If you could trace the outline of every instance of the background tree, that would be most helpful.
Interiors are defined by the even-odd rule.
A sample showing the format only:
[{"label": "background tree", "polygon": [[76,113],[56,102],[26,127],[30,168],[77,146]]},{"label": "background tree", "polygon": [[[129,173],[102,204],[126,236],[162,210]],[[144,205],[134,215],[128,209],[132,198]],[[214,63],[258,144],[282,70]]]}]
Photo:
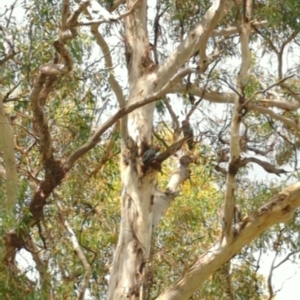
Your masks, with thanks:
[{"label": "background tree", "polygon": [[[300,203],[300,186],[298,180],[298,157],[299,59],[297,52],[299,45],[299,6],[295,0],[281,1],[203,1],[132,1],[44,1],[17,1],[2,10],[0,51],[1,81],[0,123],[1,129],[1,215],[3,243],[1,249],[0,291],[5,299],[202,299],[206,298],[261,299],[275,297],[272,282],[273,271],[288,259],[295,258],[299,248],[298,207]],[[271,249],[275,252],[275,257],[266,287],[258,274],[260,253]],[[262,171],[283,177],[282,181],[268,181]],[[275,261],[284,254],[282,262]]]}]

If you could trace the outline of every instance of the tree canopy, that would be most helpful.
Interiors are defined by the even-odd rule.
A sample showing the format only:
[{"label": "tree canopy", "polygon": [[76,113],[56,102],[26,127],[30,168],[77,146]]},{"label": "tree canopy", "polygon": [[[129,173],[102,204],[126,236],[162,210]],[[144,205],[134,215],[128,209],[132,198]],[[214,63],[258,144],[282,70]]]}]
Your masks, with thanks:
[{"label": "tree canopy", "polygon": [[[197,1],[95,0],[78,1],[62,0],[16,0],[0,7],[0,220],[1,224],[0,263],[0,299],[160,299],[273,299],[277,296],[272,280],[273,272],[287,261],[298,261],[300,248],[299,225],[300,190],[299,171],[300,43],[300,6],[297,0],[234,0]],[[269,276],[265,279],[259,272],[262,255],[268,251],[274,256]]]}]

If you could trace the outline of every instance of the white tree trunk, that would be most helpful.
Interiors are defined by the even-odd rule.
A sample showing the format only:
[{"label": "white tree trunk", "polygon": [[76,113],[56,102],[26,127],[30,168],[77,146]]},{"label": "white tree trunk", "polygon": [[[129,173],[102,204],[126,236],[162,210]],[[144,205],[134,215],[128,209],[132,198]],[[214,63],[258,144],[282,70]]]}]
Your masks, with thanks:
[{"label": "white tree trunk", "polygon": [[[153,170],[143,170],[142,156],[146,149],[150,147],[152,143],[151,137],[154,102],[138,109],[128,115],[127,122],[122,124],[122,149],[121,172],[122,181],[121,210],[122,215],[119,238],[110,278],[108,299],[114,300],[121,299],[145,299],[145,286],[147,277],[146,263],[149,258],[152,232],[152,213],[157,171]],[[125,43],[129,81],[129,104],[136,102],[154,91],[153,77],[147,75],[154,64],[150,59],[150,51],[146,23],[146,12],[147,2],[142,0],[140,5],[125,19],[126,31]],[[127,0],[128,9],[133,5],[134,1]]]},{"label": "white tree trunk", "polygon": [[[178,170],[172,176],[167,190],[163,193],[156,190],[157,176],[157,170],[143,165],[142,158],[143,153],[152,146],[152,123],[155,104],[151,103],[132,112],[122,123],[122,148],[121,171],[122,182],[121,207],[121,222],[119,238],[110,275],[108,300],[129,299],[145,299],[147,288],[147,263],[149,259],[152,233],[160,218],[166,211],[175,195],[179,184],[189,177],[188,164],[181,160]],[[129,83],[129,104],[135,103],[160,90],[172,79],[180,78],[180,69],[193,53],[199,49],[202,56],[201,69],[207,68],[208,62],[205,52],[208,38],[218,22],[227,12],[231,4],[227,6],[230,1],[217,1],[208,11],[203,19],[195,29],[170,56],[163,66],[154,65],[150,57],[150,50],[147,29],[147,1],[140,1],[133,12],[125,18],[125,44]],[[127,9],[131,8],[136,2],[132,0],[127,0]]]}]

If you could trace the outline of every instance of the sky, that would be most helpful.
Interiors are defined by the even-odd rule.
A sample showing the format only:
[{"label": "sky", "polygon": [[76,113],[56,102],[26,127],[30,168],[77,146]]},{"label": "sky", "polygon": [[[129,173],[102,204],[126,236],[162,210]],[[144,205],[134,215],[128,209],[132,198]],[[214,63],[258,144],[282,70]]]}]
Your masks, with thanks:
[{"label": "sky", "polygon": [[[298,265],[288,261],[274,271],[273,276],[273,281],[274,291],[278,290],[276,296],[276,300],[300,300],[300,270]],[[267,278],[269,274],[271,265],[274,255],[275,254],[271,252],[267,252],[269,253],[263,255],[260,265],[259,273]],[[28,255],[25,250],[22,250],[20,255],[18,257],[18,262],[20,266],[24,266],[24,270],[26,266],[34,264],[32,260]],[[7,5],[11,5],[15,2],[11,0],[0,0],[0,10]],[[24,16],[21,8],[18,8],[16,11],[18,19],[20,19]],[[278,257],[277,263],[283,259],[285,257]],[[155,7],[155,3],[153,0],[152,7]],[[271,66],[268,64],[266,63],[266,67]],[[19,0],[18,3],[21,3],[22,0]],[[33,272],[30,276],[34,276]]]}]

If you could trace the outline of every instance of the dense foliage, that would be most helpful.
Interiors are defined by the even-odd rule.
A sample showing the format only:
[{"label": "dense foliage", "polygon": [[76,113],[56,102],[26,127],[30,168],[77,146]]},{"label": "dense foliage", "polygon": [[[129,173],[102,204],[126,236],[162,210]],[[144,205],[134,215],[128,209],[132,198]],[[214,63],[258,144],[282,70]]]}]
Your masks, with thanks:
[{"label": "dense foliage", "polygon": [[[48,175],[45,165],[45,154],[41,144],[41,127],[30,101],[42,66],[58,61],[55,43],[61,33],[63,1],[18,0],[0,8],[0,71],[1,97],[7,121],[13,131],[14,153],[18,178],[15,187],[18,197],[12,214],[7,208],[7,190],[5,172],[0,173],[1,223],[1,241],[0,299],[77,299],[86,271],[80,253],[84,255],[91,271],[84,299],[105,299],[108,289],[109,273],[118,239],[120,219],[120,196],[122,185],[119,169],[121,142],[119,121],[102,134],[93,147],[76,161],[46,198],[42,218],[33,222],[31,206],[35,193]],[[218,24],[207,44],[207,52],[212,62],[202,70],[195,70],[186,76],[166,94],[156,101],[153,129],[153,143],[164,150],[180,137],[181,120],[189,119],[193,127],[195,147],[191,150],[185,145],[181,148],[193,158],[190,179],[183,183],[178,194],[153,236],[148,278],[148,299],[154,299],[183,274],[222,234],[222,213],[230,146],[233,103],[230,99],[239,93],[236,80],[242,57],[238,29],[245,14],[245,7],[237,1]],[[263,205],[284,186],[296,181],[299,175],[299,79],[300,7],[298,1],[263,0],[253,2],[252,26],[250,40],[251,62],[243,92],[244,103],[239,141],[244,162],[236,176],[235,200],[244,216]],[[101,125],[119,109],[110,78],[113,72],[127,100],[128,90],[123,18],[102,24],[98,27],[104,43],[100,45],[93,32],[93,25],[87,24],[92,17],[84,8],[74,26],[79,31],[66,44],[73,61],[72,72],[46,77],[44,103],[40,102],[51,139],[51,150],[58,165],[63,165],[67,159],[89,140]],[[271,227],[213,274],[190,299],[271,299],[273,295],[271,276],[269,282],[259,274],[260,254],[269,251],[278,257],[296,259],[300,247],[298,210],[289,225],[279,224]],[[179,0],[175,1],[164,0],[148,4],[148,21],[149,40],[153,47],[151,56],[157,65],[161,65],[189,32],[195,28],[211,5],[210,1]],[[163,163],[158,178],[158,185],[163,191],[176,167],[176,161],[171,158]],[[115,15],[129,11],[124,1],[97,1]],[[7,260],[11,240],[6,235],[11,231],[26,237],[15,249],[14,261]],[[196,50],[185,64],[193,67],[200,62],[199,54]],[[6,168],[3,145],[0,140],[0,171]],[[77,9],[77,1],[70,1],[71,14]],[[113,60],[112,66],[105,60],[108,51]]]}]

